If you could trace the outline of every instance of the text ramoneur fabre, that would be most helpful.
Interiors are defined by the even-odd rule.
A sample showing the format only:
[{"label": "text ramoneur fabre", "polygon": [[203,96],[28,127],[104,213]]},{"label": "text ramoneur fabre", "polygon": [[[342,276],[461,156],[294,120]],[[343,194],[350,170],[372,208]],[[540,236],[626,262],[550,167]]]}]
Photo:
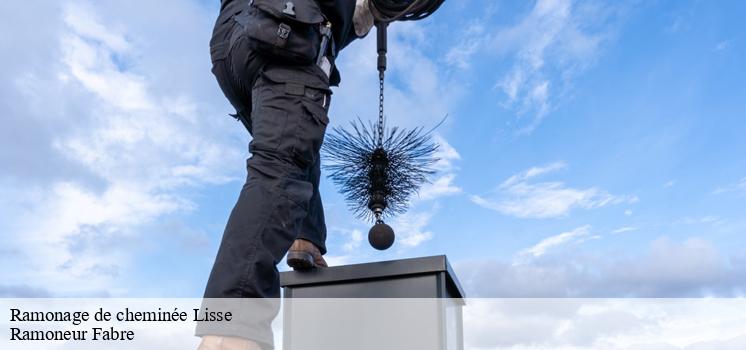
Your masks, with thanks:
[{"label": "text ramoneur fabre", "polygon": [[[116,311],[107,311],[102,308],[92,314],[87,311],[25,311],[20,309],[10,308],[10,321],[12,325],[16,323],[69,323],[75,326],[80,326],[86,322],[185,322],[189,321],[202,322],[230,322],[234,315],[229,311],[211,311],[207,308],[201,309],[192,309],[193,315],[190,320],[188,312],[175,308],[171,311],[159,309],[152,311],[138,311],[127,309]],[[135,331],[118,329],[112,326],[106,327],[93,327],[89,329],[69,330],[32,330],[10,327],[10,340],[15,341],[50,340],[81,340],[108,341],[135,340]]]}]

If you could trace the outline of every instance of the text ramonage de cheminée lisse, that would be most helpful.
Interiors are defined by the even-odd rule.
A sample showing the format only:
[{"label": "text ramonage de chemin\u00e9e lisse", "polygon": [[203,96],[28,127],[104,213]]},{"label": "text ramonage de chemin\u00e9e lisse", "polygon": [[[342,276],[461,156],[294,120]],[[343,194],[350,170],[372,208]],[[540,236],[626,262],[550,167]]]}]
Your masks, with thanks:
[{"label": "text ramonage de chemin\u00e9e lisse", "polygon": [[[91,313],[84,311],[23,311],[19,309],[11,309],[10,322],[31,322],[42,323],[65,322],[78,326],[85,322],[91,321],[100,322],[185,322],[190,320],[187,312],[175,308],[171,311],[165,311],[159,308],[155,311],[134,311],[126,307],[123,311],[111,312],[100,309],[91,318]],[[11,340],[87,340],[88,330],[23,330],[14,326],[11,330]],[[100,327],[94,327],[89,330],[92,335],[91,340],[134,340],[134,331],[117,330],[113,327],[104,328]],[[230,322],[233,316],[231,312],[218,312],[205,309],[193,309],[193,316],[192,321],[199,322]]]},{"label": "text ramonage de chemin\u00e9e lisse", "polygon": [[[164,311],[160,308],[155,311],[133,311],[126,307],[123,311],[119,311],[114,314],[107,312],[108,316],[104,319],[97,318],[95,321],[112,321],[114,320],[122,322],[183,322],[188,320],[188,313],[185,311],[179,311],[177,307],[172,311]],[[19,309],[11,309],[11,322],[69,322],[76,326],[91,320],[91,316],[89,312],[83,311],[78,312],[62,311],[23,311]],[[204,310],[198,309],[193,309],[194,315],[193,321],[231,321],[232,317],[232,312],[212,312],[206,307]]]}]

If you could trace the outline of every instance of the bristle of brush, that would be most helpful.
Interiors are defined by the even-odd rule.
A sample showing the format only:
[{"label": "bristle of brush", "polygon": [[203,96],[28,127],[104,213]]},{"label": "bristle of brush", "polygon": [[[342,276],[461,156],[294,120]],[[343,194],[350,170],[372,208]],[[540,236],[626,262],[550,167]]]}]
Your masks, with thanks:
[{"label": "bristle of brush", "polygon": [[[368,207],[369,200],[373,194],[370,175],[373,151],[378,147],[378,129],[371,124],[367,125],[359,119],[351,123],[351,129],[336,127],[327,134],[323,145],[324,169],[329,173],[328,177],[338,186],[350,208],[357,217],[373,221],[375,217]],[[386,179],[383,193],[387,207],[384,211],[384,217],[390,217],[405,212],[408,208],[410,197],[417,192],[422,185],[429,182],[428,177],[435,172],[432,167],[438,159],[433,156],[439,148],[431,139],[432,130],[425,132],[422,127],[407,130],[395,127],[384,129],[382,147],[388,159],[388,165],[386,169]]]}]

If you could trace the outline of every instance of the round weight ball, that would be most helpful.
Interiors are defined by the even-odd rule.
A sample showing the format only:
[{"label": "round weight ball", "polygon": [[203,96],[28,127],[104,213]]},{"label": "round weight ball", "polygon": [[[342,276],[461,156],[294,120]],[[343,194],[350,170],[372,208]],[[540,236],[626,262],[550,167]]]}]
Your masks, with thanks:
[{"label": "round weight ball", "polygon": [[384,223],[375,224],[370,230],[368,237],[370,245],[378,250],[385,250],[392,246],[395,239],[395,235],[393,229],[388,225]]}]

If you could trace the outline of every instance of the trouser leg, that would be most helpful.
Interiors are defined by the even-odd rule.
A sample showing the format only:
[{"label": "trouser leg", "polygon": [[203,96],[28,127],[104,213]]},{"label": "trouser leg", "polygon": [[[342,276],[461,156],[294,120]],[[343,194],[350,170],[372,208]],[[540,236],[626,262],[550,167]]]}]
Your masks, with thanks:
[{"label": "trouser leg", "polygon": [[304,218],[298,238],[304,239],[313,243],[318,247],[322,254],[326,254],[326,248],[325,244],[326,238],[326,229],[323,205],[321,199],[319,191],[320,173],[320,160],[318,157],[309,171],[308,177],[313,186],[313,192],[309,206],[308,215]]},{"label": "trouser leg", "polygon": [[222,297],[257,297],[274,298],[279,297],[279,277],[275,266],[281,259],[300,231],[300,225],[306,214],[305,208],[290,198],[306,198],[301,202],[308,202],[312,194],[311,184],[300,177],[293,178],[283,161],[273,156],[257,152],[247,161],[248,177],[228,220],[214,266],[208,282],[205,297],[211,298]]},{"label": "trouser leg", "polygon": [[257,152],[247,162],[249,175],[236,204],[229,218],[205,292],[205,298],[268,298],[264,299],[236,299],[206,300],[204,306],[214,310],[230,310],[238,317],[230,323],[203,323],[198,326],[197,334],[237,336],[254,340],[267,345],[272,345],[271,321],[278,315],[280,294],[279,275],[276,266],[297,236],[301,222],[305,216],[305,211],[290,198],[289,192],[297,191],[296,187],[307,188],[293,195],[311,197],[310,184],[305,185],[305,181],[288,178],[288,170],[280,159]]},{"label": "trouser leg", "polygon": [[[205,298],[280,298],[279,274],[276,267],[295,239],[299,236],[310,209],[321,203],[318,194],[318,169],[319,150],[327,123],[325,105],[320,103],[319,92],[304,86],[290,85],[260,76],[252,92],[252,106],[251,119],[253,139],[250,145],[252,156],[247,161],[247,180],[241,191],[239,198],[229,218],[205,292]],[[272,335],[270,325],[278,310],[279,302],[255,302],[248,304],[257,310],[241,310],[251,316],[229,325],[199,324],[197,335],[228,335],[244,337],[271,345]],[[324,212],[315,211],[317,216]],[[310,174],[315,174],[315,181]]]}]

